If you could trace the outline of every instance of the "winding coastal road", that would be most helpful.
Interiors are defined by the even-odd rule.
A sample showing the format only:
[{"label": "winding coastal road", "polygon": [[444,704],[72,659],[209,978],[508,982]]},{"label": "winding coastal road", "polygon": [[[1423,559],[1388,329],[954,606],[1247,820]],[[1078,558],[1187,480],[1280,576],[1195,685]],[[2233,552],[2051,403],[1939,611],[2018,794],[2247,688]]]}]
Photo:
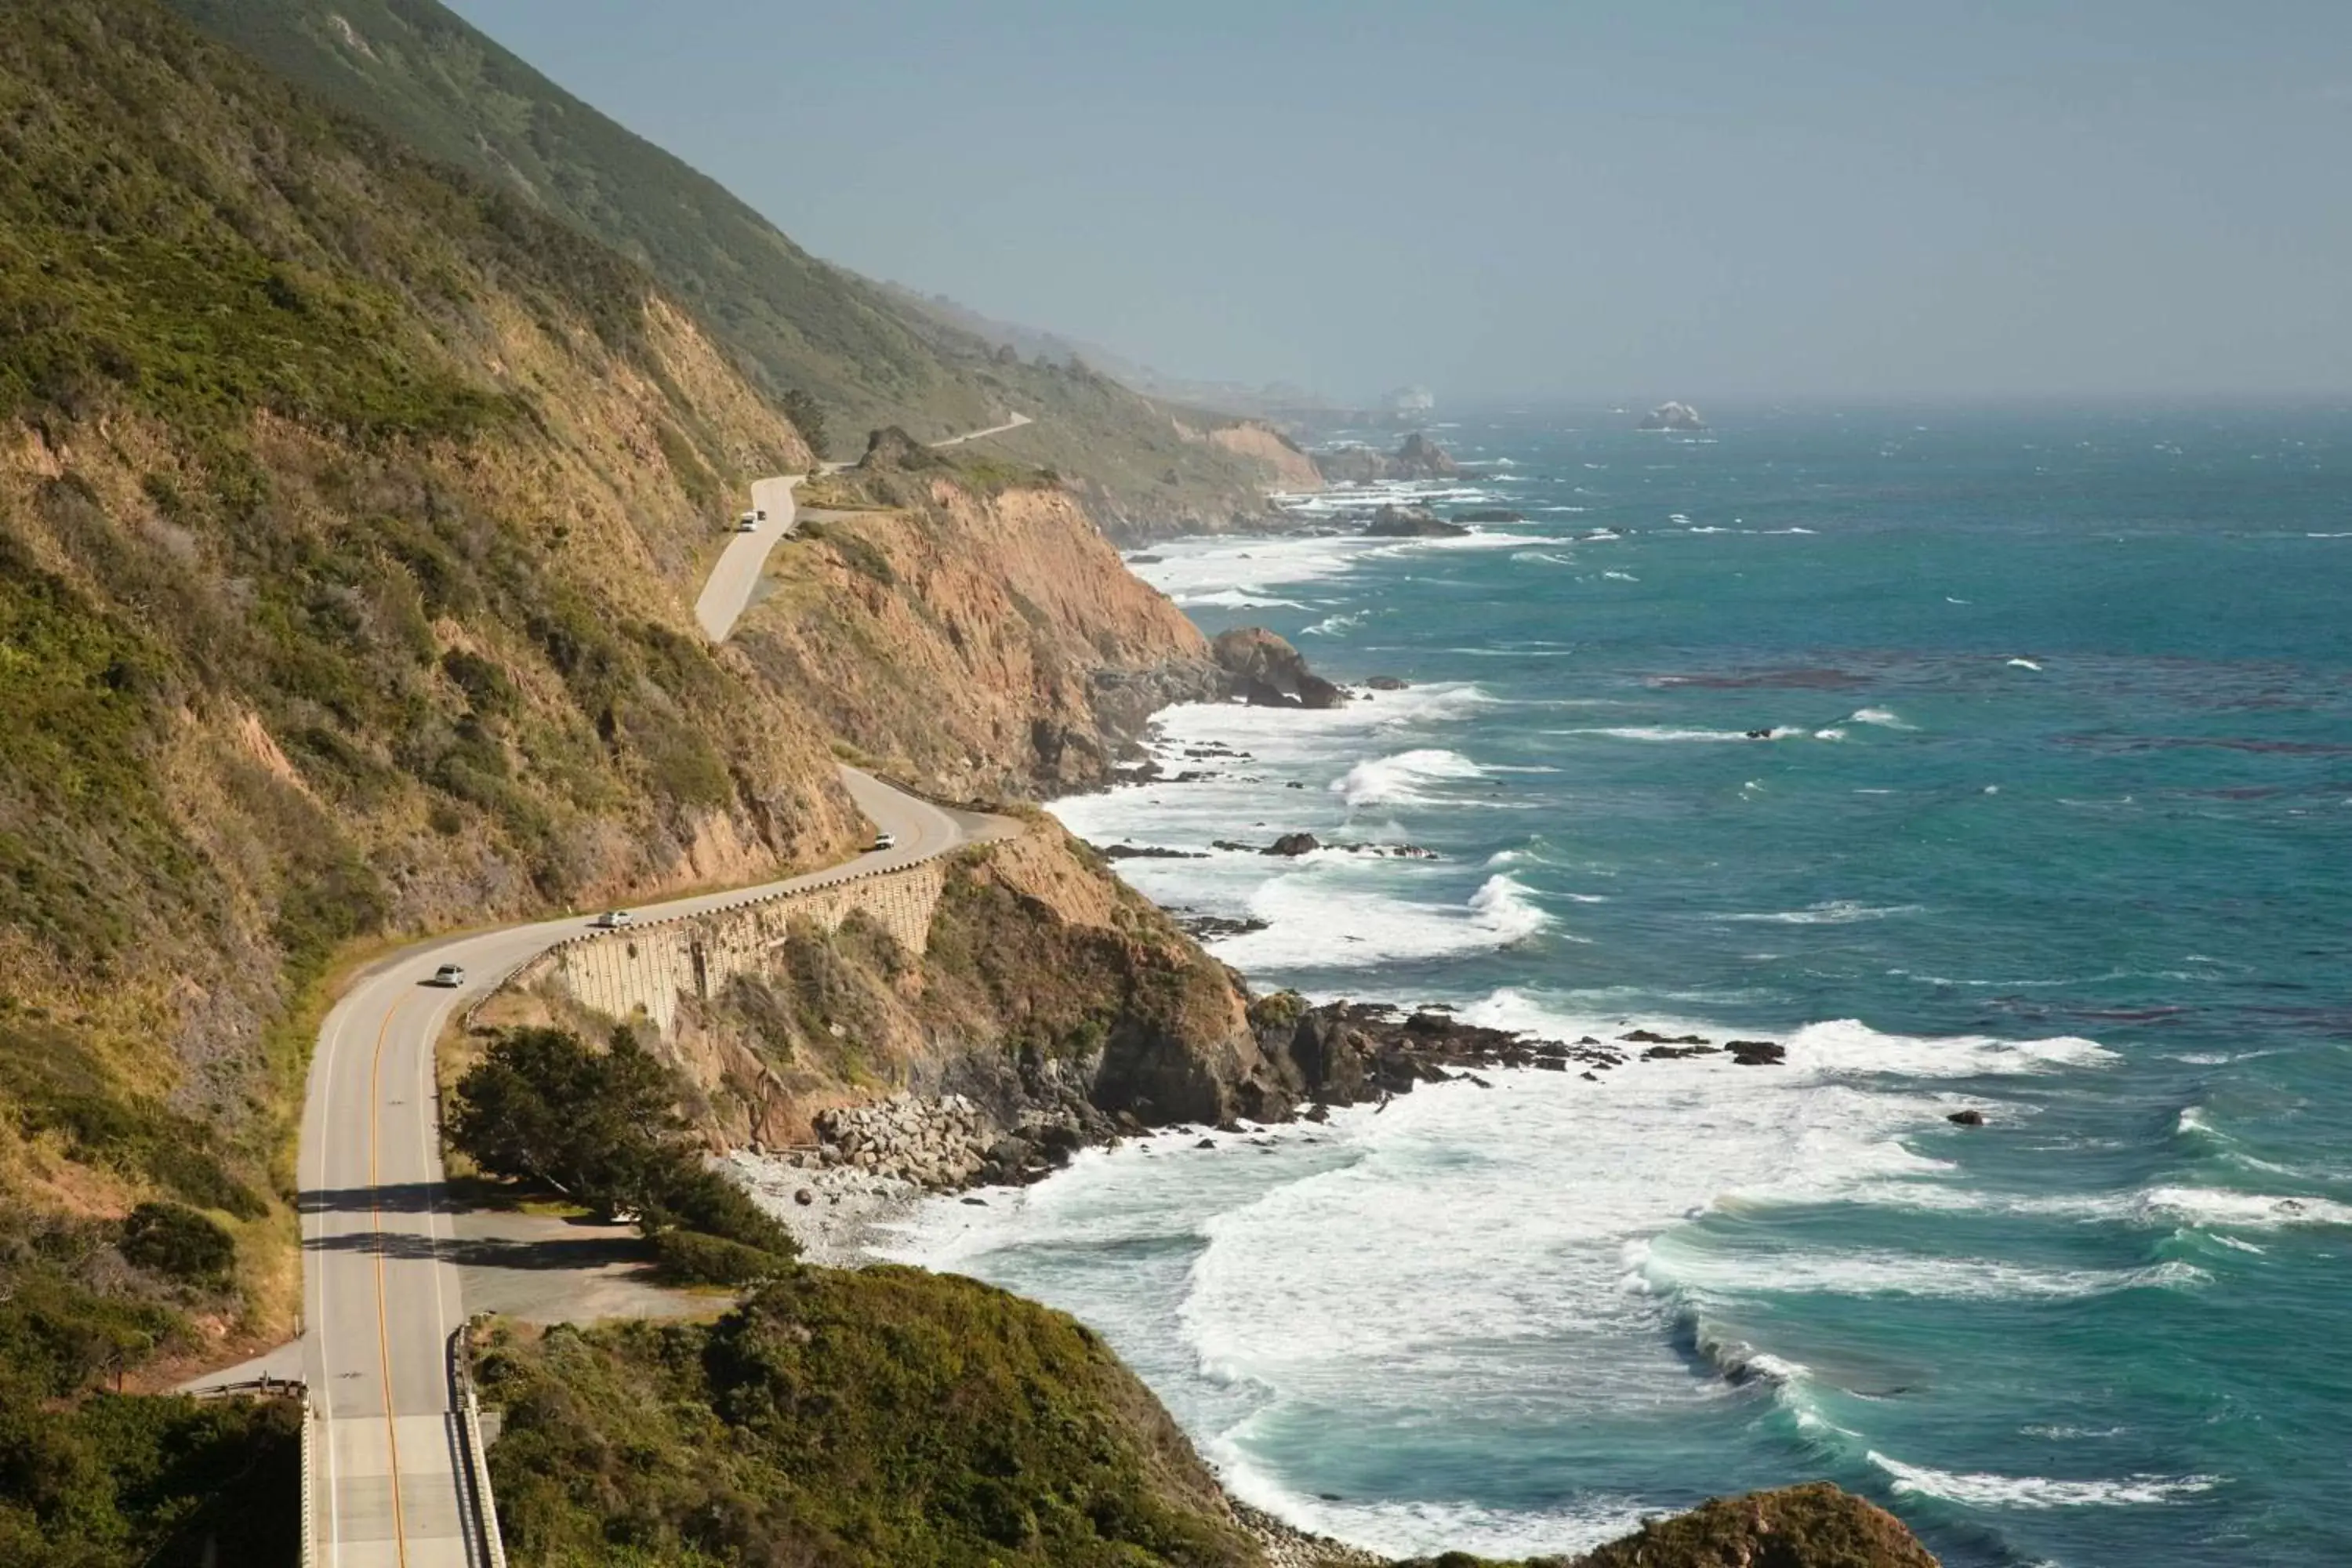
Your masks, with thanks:
[{"label": "winding coastal road", "polygon": [[694,606],[698,622],[706,637],[713,643],[723,641],[749,605],[759,583],[767,555],[776,543],[794,531],[797,517],[793,490],[807,478],[804,474],[761,479],[752,484],[752,509],[768,514],[753,532],[734,534],[726,544]]},{"label": "winding coastal road", "polygon": [[[299,1184],[304,1264],[304,1326],[299,1362],[314,1410],[310,1560],[331,1568],[492,1568],[449,1361],[449,1337],[467,1318],[445,1203],[435,1047],[449,1016],[545,949],[588,928],[577,916],[421,942],[362,970],[324,1020],[311,1065],[300,1134]],[[841,779],[858,807],[896,842],[829,869],[735,890],[672,900],[635,911],[642,921],[678,917],[926,861],[967,843],[1018,830],[1007,821],[948,811],[845,766]],[[760,532],[733,539],[698,602],[697,615],[712,641],[722,640],[749,600],[769,546],[792,528],[794,476],[759,481],[752,495],[771,516]],[[461,965],[466,979],[454,988],[432,983],[440,964]],[[250,1365],[283,1373],[282,1353]]]},{"label": "winding coastal road", "polygon": [[[305,1282],[304,1377],[323,1422],[317,1452],[316,1561],[334,1568],[481,1568],[449,1370],[448,1338],[467,1317],[441,1195],[443,1175],[434,1068],[435,1044],[450,1015],[492,988],[511,969],[587,926],[584,918],[568,918],[421,942],[366,969],[324,1020],[311,1069],[301,1130],[299,1173]],[[995,820],[952,813],[845,767],[842,780],[865,814],[898,842],[832,868],[751,888],[668,901],[635,911],[642,921],[700,913],[764,896],[814,888],[868,871],[910,866],[1004,830]],[[452,989],[430,984],[436,966],[463,965],[467,983]]]},{"label": "winding coastal road", "polygon": [[[752,486],[752,509],[767,514],[752,532],[734,534],[728,542],[696,602],[695,614],[705,637],[713,643],[722,642],[749,606],[760,583],[766,558],[776,543],[792,535],[798,521],[793,490],[809,477],[803,474],[773,477],[756,480]],[[1034,422],[1030,416],[1015,413],[1005,423],[930,443],[935,450],[1016,429]],[[833,472],[846,465],[826,462],[821,471]]]}]

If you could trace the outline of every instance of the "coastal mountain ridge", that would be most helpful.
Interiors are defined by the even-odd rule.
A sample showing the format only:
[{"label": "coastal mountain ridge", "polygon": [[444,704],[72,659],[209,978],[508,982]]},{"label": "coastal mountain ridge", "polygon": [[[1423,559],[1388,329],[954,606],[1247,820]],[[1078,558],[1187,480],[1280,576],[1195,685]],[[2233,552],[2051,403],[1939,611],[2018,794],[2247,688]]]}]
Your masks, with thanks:
[{"label": "coastal mountain ridge", "polygon": [[893,424],[927,441],[997,425],[1017,412],[1034,423],[992,441],[992,452],[1021,467],[1052,468],[1078,491],[1099,523],[1123,541],[1222,527],[1263,515],[1266,470],[1253,453],[1203,437],[1245,421],[1149,397],[1066,355],[1027,359],[932,311],[911,307],[903,294],[817,258],[716,182],[572,96],[436,0],[166,0],[194,24],[433,158],[472,174],[648,268],[761,391],[814,414],[821,456],[854,457],[867,429]]},{"label": "coastal mountain ridge", "polygon": [[[870,839],[835,766],[845,754],[948,799],[1012,801],[1027,831],[952,859],[932,957],[856,926],[800,942],[770,986],[734,994],[667,1058],[711,1103],[686,1108],[716,1147],[768,1110],[722,1069],[774,1073],[797,1114],[965,1064],[993,1064],[1020,1088],[1057,1062],[1218,1096],[1250,1083],[1265,1020],[1235,978],[1023,799],[1102,784],[1155,707],[1231,689],[1198,629],[1125,571],[1088,509],[1135,468],[1133,393],[1061,371],[1062,442],[1118,429],[1092,491],[1013,443],[932,454],[902,434],[804,490],[805,518],[727,642],[702,637],[691,605],[752,479],[814,468],[809,410],[712,326],[689,269],[651,243],[623,252],[473,163],[334,107],[147,0],[58,0],[0,10],[0,1561],[41,1565],[289,1560],[300,1418],[286,1402],[200,1404],[139,1394],[281,1339],[294,1322],[300,1258],[292,1137],[311,1042],[339,976],[415,937],[831,866]],[[491,1335],[477,1351],[512,1433],[491,1454],[519,1563],[1360,1562],[1248,1529],[1162,1410],[1088,1330],[1024,1301],[913,1271],[809,1269],[773,1281],[714,1326]],[[381,60],[397,37],[367,27],[447,15],[415,0],[317,10],[260,0],[214,16],[342,17]],[[840,409],[892,352],[844,341]],[[802,1489],[817,1455],[844,1462],[827,1496]],[[1912,1558],[1764,1555],[1757,1563],[1912,1563]],[[1003,1421],[940,1422],[940,1408],[1000,1411]]]}]

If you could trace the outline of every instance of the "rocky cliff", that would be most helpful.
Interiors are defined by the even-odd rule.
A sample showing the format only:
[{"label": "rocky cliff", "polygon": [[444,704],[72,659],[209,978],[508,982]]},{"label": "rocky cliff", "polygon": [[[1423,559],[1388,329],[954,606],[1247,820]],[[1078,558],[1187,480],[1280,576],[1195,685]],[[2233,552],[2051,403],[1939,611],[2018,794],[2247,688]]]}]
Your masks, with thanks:
[{"label": "rocky cliff", "polygon": [[803,526],[771,559],[771,592],[741,621],[732,645],[763,683],[887,770],[957,799],[1059,793],[1099,784],[1157,707],[1220,694],[1222,682],[1202,635],[1166,598],[1131,575],[1073,494],[1050,476],[964,457],[961,466],[886,432],[855,469],[805,488]]},{"label": "rocky cliff", "polygon": [[1393,453],[1382,453],[1365,447],[1351,447],[1316,453],[1314,460],[1325,479],[1331,483],[1365,483],[1449,478],[1460,474],[1459,464],[1425,433],[1416,431],[1406,436]]}]

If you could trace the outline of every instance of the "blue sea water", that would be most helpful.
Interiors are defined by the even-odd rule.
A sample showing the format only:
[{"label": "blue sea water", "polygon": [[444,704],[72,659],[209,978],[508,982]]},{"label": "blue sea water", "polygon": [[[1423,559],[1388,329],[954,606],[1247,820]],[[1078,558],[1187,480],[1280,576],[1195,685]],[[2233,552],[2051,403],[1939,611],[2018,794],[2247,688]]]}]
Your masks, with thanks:
[{"label": "blue sea water", "polygon": [[[1824,1476],[1886,1504],[1954,1564],[2339,1564],[2352,1558],[2352,416],[2342,409],[1727,412],[1703,438],[1638,433],[1603,409],[1471,417],[1438,434],[1468,462],[1459,482],[1408,489],[1443,511],[1504,505],[1525,515],[1460,540],[1372,541],[1333,534],[1179,542],[1139,568],[1204,626],[1271,625],[1338,679],[1409,682],[1328,714],[1202,706],[1166,716],[1162,757],[1209,779],[1126,787],[1056,808],[1085,837],[1210,852],[1120,868],[1161,903],[1266,922],[1213,949],[1262,987],[1458,1006],[1474,1018],[1571,1038],[1641,1027],[1785,1041],[1787,1065],[1742,1068],[1718,1057],[1447,1085],[1255,1140],[1165,1136],[1100,1154],[1019,1195],[926,1212],[905,1254],[992,1279],[1092,1321],[1151,1383],[1238,1491],[1306,1525],[1387,1550],[1565,1551],[1712,1494]],[[1296,830],[1433,848],[1433,861],[1323,850],[1292,862],[1209,847]]]}]

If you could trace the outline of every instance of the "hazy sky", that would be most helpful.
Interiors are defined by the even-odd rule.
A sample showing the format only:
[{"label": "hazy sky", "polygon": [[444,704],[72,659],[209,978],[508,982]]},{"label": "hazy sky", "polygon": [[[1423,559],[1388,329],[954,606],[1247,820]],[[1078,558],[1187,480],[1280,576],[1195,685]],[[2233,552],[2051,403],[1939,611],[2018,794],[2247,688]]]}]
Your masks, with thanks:
[{"label": "hazy sky", "polygon": [[1456,4],[976,0],[453,0],[459,11],[585,99],[717,177],[817,254],[1193,376],[1291,380],[1345,395],[1419,381],[1449,398],[1543,394],[1683,396],[2269,393],[2352,389],[2352,4],[2343,0],[1948,0]]}]

